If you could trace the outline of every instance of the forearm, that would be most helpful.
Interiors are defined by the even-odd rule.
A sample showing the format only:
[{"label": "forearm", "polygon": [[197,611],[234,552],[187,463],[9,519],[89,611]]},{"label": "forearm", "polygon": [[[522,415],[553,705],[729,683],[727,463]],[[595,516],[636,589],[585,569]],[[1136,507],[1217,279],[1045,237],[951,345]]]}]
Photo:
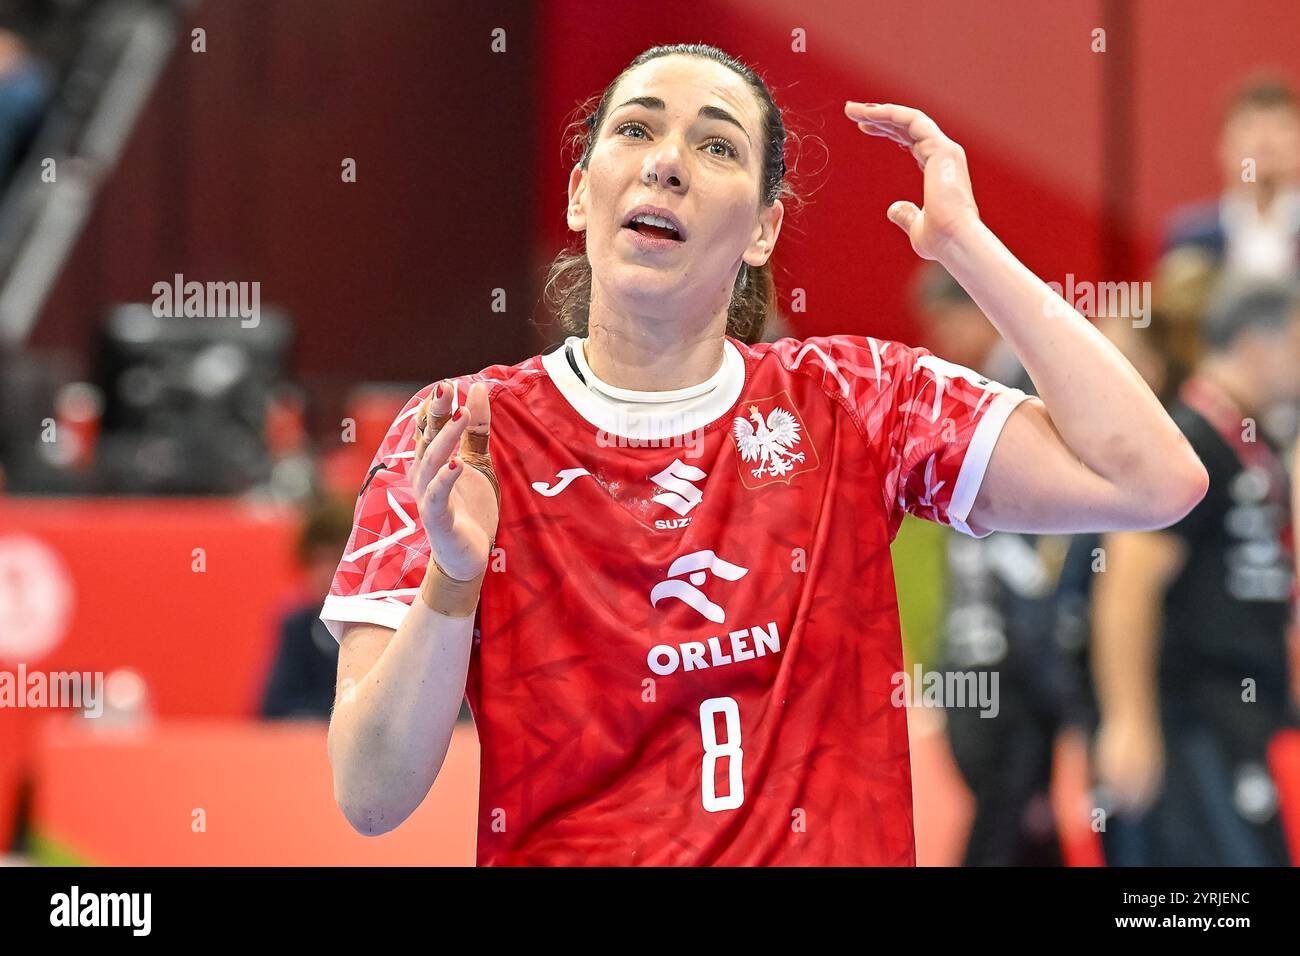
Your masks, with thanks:
[{"label": "forearm", "polygon": [[1110,570],[1099,573],[1094,595],[1093,630],[1090,655],[1100,716],[1103,723],[1128,721],[1155,722],[1158,718],[1157,665],[1162,616],[1159,596],[1127,579],[1124,567],[1112,566]]},{"label": "forearm", "polygon": [[940,261],[980,307],[1021,360],[1064,443],[1079,460],[1108,482],[1147,496],[1169,492],[1185,496],[1187,469],[1200,466],[1186,441],[1139,374],[1103,334],[1025,266],[982,223],[976,223],[946,245]]},{"label": "forearm", "polygon": [[419,805],[433,783],[447,753],[463,699],[472,643],[474,615],[452,616],[435,611],[418,595],[377,661],[350,687],[340,686],[329,730],[329,751],[334,773],[336,798],[349,819],[362,833],[379,834],[396,827]]}]

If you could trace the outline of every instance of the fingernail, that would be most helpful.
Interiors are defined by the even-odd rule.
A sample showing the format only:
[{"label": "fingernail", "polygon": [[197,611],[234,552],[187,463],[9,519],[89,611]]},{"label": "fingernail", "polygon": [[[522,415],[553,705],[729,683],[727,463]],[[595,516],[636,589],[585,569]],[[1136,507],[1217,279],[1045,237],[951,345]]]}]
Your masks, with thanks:
[{"label": "fingernail", "polygon": [[435,398],[440,398],[442,393],[442,387],[441,383],[438,383],[435,388]]},{"label": "fingernail", "polygon": [[456,470],[458,466],[457,458],[453,457],[449,461],[449,470]]},{"label": "fingernail", "polygon": [[452,416],[452,421],[457,421],[461,416],[461,409],[457,408],[454,412]]}]

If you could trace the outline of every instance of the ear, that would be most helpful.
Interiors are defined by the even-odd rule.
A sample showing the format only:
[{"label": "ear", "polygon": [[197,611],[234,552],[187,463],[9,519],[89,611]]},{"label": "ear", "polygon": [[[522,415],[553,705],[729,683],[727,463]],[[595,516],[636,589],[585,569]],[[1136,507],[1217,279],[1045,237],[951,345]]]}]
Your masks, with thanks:
[{"label": "ear", "polygon": [[571,172],[568,188],[567,222],[570,229],[577,232],[583,232],[586,228],[586,211],[585,207],[587,191],[586,174],[579,164],[575,164]]},{"label": "ear", "polygon": [[775,200],[772,205],[762,209],[751,243],[742,257],[745,263],[754,268],[763,266],[772,255],[783,219],[784,207],[780,200]]}]

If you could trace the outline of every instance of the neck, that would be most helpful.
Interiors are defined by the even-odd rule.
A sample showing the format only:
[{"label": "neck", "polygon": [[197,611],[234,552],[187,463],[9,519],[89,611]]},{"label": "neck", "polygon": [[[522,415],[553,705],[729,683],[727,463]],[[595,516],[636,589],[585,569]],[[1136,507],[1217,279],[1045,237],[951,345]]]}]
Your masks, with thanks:
[{"label": "neck", "polygon": [[1265,404],[1265,398],[1256,385],[1256,379],[1238,363],[1227,357],[1208,358],[1200,367],[1200,374],[1224,391],[1247,417],[1256,417]]},{"label": "neck", "polygon": [[620,314],[597,308],[593,301],[584,350],[585,358],[593,373],[604,382],[616,387],[640,391],[668,391],[686,388],[704,382],[717,373],[723,364],[726,315],[725,311],[703,323],[674,322],[655,317]]},{"label": "neck", "polygon": [[1258,213],[1262,216],[1267,214],[1281,191],[1280,184],[1272,179],[1263,179],[1247,184],[1239,184],[1237,188],[1240,194],[1249,199]]}]

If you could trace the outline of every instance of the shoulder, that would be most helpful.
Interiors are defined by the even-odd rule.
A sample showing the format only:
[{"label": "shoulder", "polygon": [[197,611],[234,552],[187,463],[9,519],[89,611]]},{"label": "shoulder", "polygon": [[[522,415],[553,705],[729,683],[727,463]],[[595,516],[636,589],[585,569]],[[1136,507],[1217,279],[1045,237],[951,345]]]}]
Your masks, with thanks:
[{"label": "shoulder", "polygon": [[1219,199],[1208,199],[1179,207],[1170,214],[1167,222],[1165,244],[1167,248],[1187,244],[1202,245],[1213,244],[1219,237],[1222,231]]},{"label": "shoulder", "polygon": [[865,384],[879,391],[902,375],[910,375],[920,358],[931,355],[926,349],[908,346],[893,340],[849,334],[799,338],[789,337],[753,345],[736,343],[749,360],[776,362],[787,371],[805,374],[819,379],[828,390],[840,392],[845,398],[855,398]]},{"label": "shoulder", "polygon": [[473,383],[480,382],[486,383],[490,400],[495,401],[503,395],[522,395],[546,374],[542,362],[542,354],[537,354],[513,365],[495,364],[475,372],[436,379],[423,386],[408,399],[399,416],[399,420],[412,416],[421,404],[432,392],[439,382],[446,381],[451,384],[456,404],[462,403],[466,392]]}]

